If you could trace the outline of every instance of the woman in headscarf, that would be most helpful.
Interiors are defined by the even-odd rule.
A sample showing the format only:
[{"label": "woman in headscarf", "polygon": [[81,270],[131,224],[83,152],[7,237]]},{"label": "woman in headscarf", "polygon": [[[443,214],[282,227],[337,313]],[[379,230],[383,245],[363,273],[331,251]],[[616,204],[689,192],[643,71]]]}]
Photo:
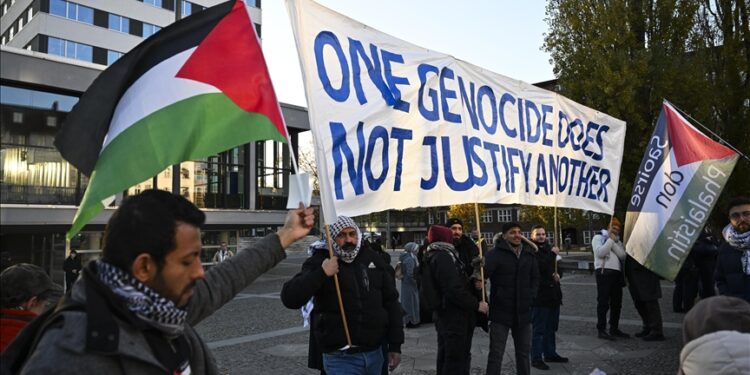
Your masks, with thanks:
[{"label": "woman in headscarf", "polygon": [[399,258],[403,275],[401,287],[401,304],[404,311],[405,311],[404,322],[406,328],[415,328],[419,326],[420,322],[419,289],[418,288],[417,279],[419,263],[417,259],[417,254],[419,247],[415,242],[409,242],[404,246],[405,252]]}]

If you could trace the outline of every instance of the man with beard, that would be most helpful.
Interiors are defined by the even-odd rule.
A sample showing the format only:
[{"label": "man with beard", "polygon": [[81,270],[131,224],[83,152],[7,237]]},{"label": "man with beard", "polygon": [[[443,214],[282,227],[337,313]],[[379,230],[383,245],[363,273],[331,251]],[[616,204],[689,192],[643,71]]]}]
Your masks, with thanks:
[{"label": "man with beard", "polygon": [[209,348],[201,339],[193,327],[232,299],[258,277],[285,258],[284,249],[307,234],[314,224],[313,210],[301,208],[289,212],[284,225],[277,233],[268,235],[235,256],[213,267],[205,274],[201,262],[201,228],[206,215],[184,197],[160,190],[147,190],[125,200],[110,219],[105,230],[102,258],[87,265],[62,304],[78,306],[52,315],[38,344],[19,373],[26,374],[220,374]]},{"label": "man with beard", "polygon": [[555,336],[559,323],[560,307],[562,303],[562,293],[560,283],[560,275],[555,266],[560,249],[556,246],[551,246],[547,240],[545,228],[539,224],[532,228],[531,235],[532,240],[537,247],[536,258],[540,276],[539,288],[535,299],[532,304],[531,316],[532,322],[532,341],[531,354],[532,366],[538,369],[546,370],[550,367],[544,362],[554,362],[567,363],[568,359],[557,354],[556,349]]},{"label": "man with beard", "polygon": [[[310,246],[315,251],[304,263],[300,272],[283,285],[281,296],[282,304],[291,309],[299,309],[312,298],[314,306],[311,312],[311,325],[317,345],[323,353],[323,366],[325,373],[330,375],[345,374],[381,374],[385,359],[392,371],[400,362],[400,347],[404,340],[402,321],[402,311],[394,279],[390,274],[384,259],[367,246],[362,246],[362,235],[356,223],[350,217],[340,216],[330,228],[335,256],[329,258],[327,246]],[[348,344],[339,306],[334,277],[337,273],[352,345]],[[388,358],[384,358],[381,346],[384,336],[388,346]]]},{"label": "man with beard", "polygon": [[730,224],[725,227],[722,233],[726,242],[720,246],[715,275],[716,285],[720,295],[738,297],[750,302],[750,197],[737,197],[730,200],[728,213]]},{"label": "man with beard", "polygon": [[472,262],[475,258],[479,256],[479,251],[477,245],[472,239],[465,235],[462,221],[458,218],[452,218],[447,221],[446,227],[447,227],[451,230],[452,236],[452,242],[464,266],[464,271],[469,279],[471,279],[474,269]]},{"label": "man with beard", "polygon": [[491,286],[489,318],[490,322],[490,344],[487,368],[487,375],[500,375],[505,348],[509,330],[512,334],[515,350],[516,374],[530,374],[529,352],[531,345],[531,303],[539,288],[539,271],[532,246],[523,242],[520,223],[505,223],[502,229],[502,238],[497,241],[493,250],[487,253],[485,270]]},{"label": "man with beard", "polygon": [[432,225],[428,230],[427,239],[429,244],[426,249],[423,259],[422,266],[426,272],[422,276],[423,287],[429,284],[434,290],[438,306],[434,309],[436,320],[435,326],[438,336],[437,375],[469,375],[471,366],[471,346],[476,319],[475,312],[487,314],[489,305],[485,302],[480,302],[473,294],[474,287],[470,284],[468,277],[464,271],[464,266],[453,244],[453,237],[450,229],[437,225]]}]

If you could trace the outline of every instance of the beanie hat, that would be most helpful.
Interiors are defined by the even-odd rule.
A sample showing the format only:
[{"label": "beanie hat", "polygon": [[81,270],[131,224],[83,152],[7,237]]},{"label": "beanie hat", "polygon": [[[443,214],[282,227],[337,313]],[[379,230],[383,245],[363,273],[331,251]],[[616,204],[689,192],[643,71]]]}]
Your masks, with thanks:
[{"label": "beanie hat", "polygon": [[458,218],[449,218],[445,226],[449,228],[456,224],[458,224],[462,226],[463,228],[463,222]]},{"label": "beanie hat", "polygon": [[687,343],[699,337],[712,332],[727,330],[738,331],[744,333],[750,333],[750,303],[742,299],[728,296],[714,296],[702,300],[695,305],[685,316],[683,323],[683,341]]},{"label": "beanie hat", "polygon": [[431,225],[428,230],[427,237],[429,243],[440,242],[452,243],[453,239],[451,230],[443,226],[437,225]]},{"label": "beanie hat", "polygon": [[514,228],[521,228],[521,226],[519,223],[515,222],[508,222],[510,223],[505,223],[502,227],[502,233],[504,234]]},{"label": "beanie hat", "polygon": [[750,334],[724,330],[707,334],[689,342],[680,352],[680,369],[682,374],[687,375],[720,374],[745,374],[750,373]]}]

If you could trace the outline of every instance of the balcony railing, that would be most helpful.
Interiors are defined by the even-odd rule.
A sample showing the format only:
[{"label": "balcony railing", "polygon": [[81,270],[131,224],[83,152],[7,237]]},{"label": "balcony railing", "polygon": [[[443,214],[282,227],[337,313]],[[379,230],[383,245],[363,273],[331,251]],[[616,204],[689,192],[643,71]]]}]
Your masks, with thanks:
[{"label": "balcony railing", "polygon": [[50,187],[40,186],[20,185],[0,183],[0,202],[10,204],[43,204],[66,205],[73,205],[77,204],[76,199],[76,189],[65,187]]}]

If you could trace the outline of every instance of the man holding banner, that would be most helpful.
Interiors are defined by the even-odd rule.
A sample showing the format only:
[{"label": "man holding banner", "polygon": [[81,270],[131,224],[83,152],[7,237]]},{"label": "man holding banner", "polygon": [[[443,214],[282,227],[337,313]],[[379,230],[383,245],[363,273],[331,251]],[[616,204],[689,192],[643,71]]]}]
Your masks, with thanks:
[{"label": "man holding banner", "polygon": [[[612,217],[608,230],[603,231],[592,238],[592,246],[594,254],[594,261],[597,289],[597,321],[598,337],[607,340],[612,340],[616,337],[627,338],[627,334],[619,330],[619,321],[622,304],[622,289],[625,285],[622,270],[622,263],[627,257],[622,243],[619,238],[620,228],[620,222],[616,217]],[[607,333],[607,314],[608,310],[610,315],[609,321],[610,331]]]},{"label": "man holding banner", "polygon": [[730,224],[722,231],[726,242],[720,247],[715,277],[720,294],[742,298],[750,303],[750,197],[736,197],[729,202],[729,214]]},{"label": "man holding banner", "polygon": [[[404,340],[402,312],[395,283],[383,258],[367,246],[362,245],[362,235],[357,225],[351,218],[340,216],[330,228],[335,256],[329,259],[327,251],[315,251],[304,263],[300,272],[283,285],[281,299],[285,306],[291,309],[300,309],[314,296],[314,307],[311,313],[313,334],[323,353],[323,366],[326,374],[380,374],[385,359],[392,371],[400,362],[400,347]],[[384,359],[380,346],[385,337],[388,343],[388,358]],[[345,307],[346,321],[343,320],[339,307],[339,297]],[[341,296],[337,296],[334,274],[340,281]],[[351,345],[346,344],[351,339]]]}]

